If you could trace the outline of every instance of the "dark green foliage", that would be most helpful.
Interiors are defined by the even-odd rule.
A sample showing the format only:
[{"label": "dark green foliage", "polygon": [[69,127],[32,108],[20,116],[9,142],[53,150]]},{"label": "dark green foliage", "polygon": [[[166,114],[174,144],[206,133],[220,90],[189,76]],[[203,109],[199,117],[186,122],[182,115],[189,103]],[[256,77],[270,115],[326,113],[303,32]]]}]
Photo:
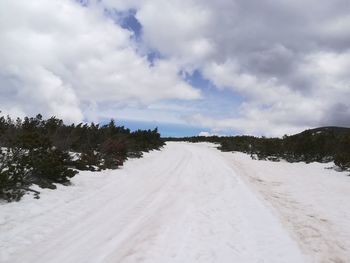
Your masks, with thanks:
[{"label": "dark green foliage", "polygon": [[31,167],[31,171],[30,171],[32,183],[37,184],[43,188],[48,188],[55,189],[56,187],[53,183],[69,184],[69,179],[78,173],[78,172],[67,167],[67,163],[71,162],[68,154],[52,147],[42,147],[31,150],[27,156],[26,163]]},{"label": "dark green foliage", "polygon": [[335,156],[335,160],[334,161],[336,165],[345,170],[350,168],[350,135],[344,135],[341,139],[338,149],[338,150]]},{"label": "dark green foliage", "polygon": [[117,167],[123,164],[123,163],[127,158],[127,148],[126,143],[125,141],[108,138],[101,146],[101,150],[100,150],[103,157],[103,168],[114,169],[119,168]]},{"label": "dark green foliage", "polygon": [[22,197],[25,192],[25,188],[30,184],[26,180],[28,176],[29,171],[30,167],[22,164],[23,156],[25,156],[25,152],[23,150],[16,148],[8,148],[0,150],[0,199],[4,199],[8,201],[18,201]]},{"label": "dark green foliage", "polygon": [[[45,121],[40,114],[33,118],[15,119],[0,117],[0,146],[7,150],[1,152],[0,165],[0,199],[13,200],[19,200],[26,191],[34,191],[28,188],[31,184],[36,184],[42,187],[56,188],[55,184],[69,184],[70,179],[78,172],[73,168],[80,170],[88,170],[115,169],[122,165],[128,157],[142,157],[142,152],[160,148],[165,143],[161,140],[157,129],[144,131],[140,130],[132,132],[122,126],[118,127],[112,119],[107,125],[100,126],[93,123],[89,124],[65,125],[62,120],[52,117]],[[72,160],[72,152],[79,156],[79,159]]]},{"label": "dark green foliage", "polygon": [[223,151],[238,151],[250,154],[253,157],[259,158],[257,159],[278,161],[280,159],[284,159],[290,162],[296,162],[301,161],[308,162],[327,162],[332,161],[343,170],[350,169],[350,128],[327,127],[308,130],[298,134],[281,138],[271,138],[247,136],[219,137],[215,136],[209,137],[205,137],[173,138],[168,138],[165,140],[183,140],[193,142],[200,142],[202,141],[220,143],[219,149]]},{"label": "dark green foliage", "polygon": [[99,171],[101,166],[101,162],[102,158],[100,153],[96,151],[89,149],[91,150],[85,150],[85,151],[81,153],[80,157],[77,161],[73,162],[73,164],[78,170],[82,170]]},{"label": "dark green foliage", "polygon": [[134,142],[131,144],[131,148],[133,152],[137,152],[144,151],[148,152],[150,150],[154,149],[158,149],[163,146],[164,142],[160,139],[160,135],[157,128],[153,129],[155,130],[138,130],[131,133],[132,137],[134,138]]}]

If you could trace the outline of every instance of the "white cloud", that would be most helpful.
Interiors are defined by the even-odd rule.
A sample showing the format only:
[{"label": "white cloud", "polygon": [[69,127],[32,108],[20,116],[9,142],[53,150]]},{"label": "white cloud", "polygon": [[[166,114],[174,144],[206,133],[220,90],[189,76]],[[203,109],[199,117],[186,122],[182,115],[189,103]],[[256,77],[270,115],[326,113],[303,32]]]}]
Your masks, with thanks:
[{"label": "white cloud", "polygon": [[143,26],[143,39],[147,45],[159,51],[166,56],[178,59],[183,63],[198,63],[210,56],[213,51],[213,46],[206,34],[211,21],[210,16],[211,14],[206,7],[198,4],[194,1],[183,1],[179,0],[171,1],[153,0],[155,1],[144,1],[137,13],[137,18]]},{"label": "white cloud", "polygon": [[[81,121],[85,116],[85,105],[95,105],[100,103],[113,102],[125,105],[135,103],[144,104],[163,99],[195,99],[200,97],[200,92],[184,82],[179,74],[180,68],[170,60],[165,61],[161,60],[151,67],[145,57],[137,53],[137,48],[130,38],[132,33],[122,28],[106,18],[97,7],[84,8],[75,2],[70,0],[36,1],[15,1],[5,0],[0,3],[0,79],[2,92],[7,94],[0,98],[3,112],[34,114],[41,111],[44,115],[56,115],[70,121]],[[17,109],[11,109],[15,104]]]},{"label": "white cloud", "polygon": [[[345,115],[350,110],[346,100],[350,94],[349,68],[350,58],[348,51],[350,44],[350,38],[346,31],[350,9],[344,0],[319,4],[316,0],[279,2],[273,1],[248,1],[240,0],[230,1],[226,0],[214,1],[177,1],[165,2],[148,0],[138,5],[137,17],[144,28],[143,38],[150,47],[159,50],[167,56],[179,60],[180,64],[197,68],[220,89],[226,88],[242,96],[244,101],[237,110],[240,114],[239,118],[224,118],[227,113],[223,112],[221,120],[213,116],[202,118],[188,115],[188,119],[197,119],[197,123],[213,129],[227,129],[238,130],[250,133],[281,135],[306,128],[324,125],[335,125],[350,126],[350,118]],[[193,44],[197,41],[205,43],[203,52],[196,52]]]},{"label": "white cloud", "polygon": [[198,136],[210,137],[211,135],[211,133],[203,131],[199,133]]},{"label": "white cloud", "polygon": [[217,133],[213,132],[215,133],[204,131],[201,132],[197,135],[200,136],[208,137],[215,136],[224,136]]},{"label": "white cloud", "polygon": [[[169,119],[179,122],[184,119],[191,124],[196,123],[213,131],[239,131],[252,134],[280,135],[322,125],[335,125],[350,126],[348,99],[350,95],[350,38],[347,32],[350,8],[346,0],[337,0],[321,3],[316,0],[257,1],[232,0],[176,0],[172,1],[152,0],[113,0],[91,1],[89,8],[82,8],[70,0],[34,1],[15,1],[5,0],[0,3],[0,60],[1,104],[7,112],[30,113],[42,111],[74,120],[110,115],[115,111],[136,118],[137,113],[144,110],[143,117],[151,113],[152,118]],[[240,96],[242,101],[239,107],[225,108],[220,104],[211,110],[193,106],[193,112],[173,107],[176,102],[168,103],[172,98],[185,100],[199,98],[201,94],[182,79],[178,71],[192,72],[194,68],[198,70],[220,90],[229,91]],[[103,7],[114,8],[120,11],[136,9],[136,17],[142,26],[140,42],[136,44],[130,38],[133,33],[123,29],[102,15]],[[140,51],[155,50],[163,57],[151,67]],[[151,109],[154,101],[164,102],[161,110]],[[107,111],[103,105],[113,105]],[[222,110],[222,116],[218,117],[218,109]],[[132,109],[129,115],[126,109]]]},{"label": "white cloud", "polygon": [[[209,134],[232,134],[232,131],[235,131],[235,134],[257,135],[272,136],[280,136],[286,134],[293,134],[305,130],[309,126],[299,126],[291,125],[287,123],[281,124],[277,126],[266,118],[259,118],[259,116],[252,118],[235,118],[217,119],[199,114],[197,114],[190,117],[189,120],[192,124],[196,124],[214,131]],[[271,129],[272,126],[275,129]]]}]

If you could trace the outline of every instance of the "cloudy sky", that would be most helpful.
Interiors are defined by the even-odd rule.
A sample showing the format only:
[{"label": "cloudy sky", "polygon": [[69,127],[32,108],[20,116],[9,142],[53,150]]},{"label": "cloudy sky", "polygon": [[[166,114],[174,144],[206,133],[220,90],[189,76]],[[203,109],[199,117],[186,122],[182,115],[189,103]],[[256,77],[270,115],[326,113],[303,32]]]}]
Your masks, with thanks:
[{"label": "cloudy sky", "polygon": [[174,0],[170,1],[160,0],[1,0],[0,5],[0,109],[2,113],[14,116],[34,115],[40,112],[47,117],[54,115],[68,122],[102,122],[114,117],[119,123],[142,128],[158,125],[163,135],[195,135],[202,131],[213,134],[248,134],[272,136],[295,133],[307,128],[332,125],[350,126],[350,8],[348,0],[321,1],[317,0]]}]

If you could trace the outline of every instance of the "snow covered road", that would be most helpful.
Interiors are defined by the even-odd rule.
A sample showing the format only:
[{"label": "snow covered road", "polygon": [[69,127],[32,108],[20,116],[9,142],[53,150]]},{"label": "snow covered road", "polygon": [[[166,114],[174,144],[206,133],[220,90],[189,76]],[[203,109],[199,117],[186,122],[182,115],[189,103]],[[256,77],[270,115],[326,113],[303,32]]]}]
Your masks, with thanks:
[{"label": "snow covered road", "polygon": [[258,195],[248,188],[225,159],[221,153],[208,144],[169,143],[162,151],[151,152],[141,159],[128,161],[123,169],[97,173],[83,172],[72,180],[74,185],[69,187],[59,186],[57,190],[44,190],[40,200],[34,200],[29,196],[19,203],[0,204],[0,262],[23,263],[38,263],[137,262],[182,262],[250,262],[282,263],[287,262],[308,262],[308,258],[302,254],[296,242],[292,239],[280,220]]},{"label": "snow covered road", "polygon": [[221,153],[227,160],[238,176],[267,203],[270,204],[285,226],[296,239],[305,254],[309,255],[311,262],[333,263],[345,263],[350,262],[350,181],[349,172],[338,172],[331,168],[334,163],[289,163],[284,161],[276,162],[252,160],[249,155],[238,153]]}]

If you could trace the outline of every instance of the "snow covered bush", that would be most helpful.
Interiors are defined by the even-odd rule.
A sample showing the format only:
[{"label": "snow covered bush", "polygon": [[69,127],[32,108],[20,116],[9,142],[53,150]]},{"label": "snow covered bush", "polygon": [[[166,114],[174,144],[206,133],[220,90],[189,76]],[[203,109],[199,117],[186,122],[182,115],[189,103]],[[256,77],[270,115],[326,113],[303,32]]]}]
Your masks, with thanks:
[{"label": "snow covered bush", "polygon": [[[52,117],[46,120],[39,114],[35,117],[26,117],[22,119],[18,118],[14,120],[9,117],[0,117],[0,147],[7,150],[1,151],[0,168],[0,199],[13,200],[19,200],[26,191],[34,191],[28,188],[32,183],[44,188],[56,188],[56,184],[69,184],[71,177],[78,173],[76,169],[81,170],[88,170],[115,169],[121,166],[128,157],[142,157],[142,152],[160,148],[164,144],[157,129],[151,130],[138,130],[133,132],[122,126],[117,126],[113,120],[104,125],[84,123],[65,125],[62,120]],[[74,153],[79,158],[73,159],[69,153]]]},{"label": "snow covered bush", "polygon": [[31,166],[30,174],[30,178],[32,182],[38,185],[43,188],[50,188],[55,189],[56,187],[53,183],[69,184],[69,179],[78,173],[78,172],[72,169],[68,168],[67,163],[71,162],[70,161],[70,156],[66,153],[52,147],[46,148],[38,148],[33,150],[28,154],[27,158],[27,165]]},{"label": "snow covered bush", "polygon": [[101,171],[102,161],[102,157],[100,153],[94,150],[90,149],[88,150],[86,150],[80,154],[80,156],[77,160],[73,162],[74,166],[79,170],[99,171],[100,169]]},{"label": "snow covered bush", "polygon": [[9,201],[18,201],[23,195],[26,191],[29,184],[27,181],[30,169],[25,165],[21,161],[26,153],[22,150],[17,148],[2,148],[0,151],[0,198]]},{"label": "snow covered bush", "polygon": [[1,150],[0,159],[0,199],[4,199],[8,201],[18,201],[27,191],[31,191],[38,195],[39,193],[29,188],[32,184],[36,184],[43,188],[57,188],[53,183],[69,184],[69,178],[73,177],[78,172],[69,168],[66,163],[69,158],[68,154],[65,153],[53,148],[38,148],[30,150],[30,151],[19,148],[15,148],[9,147],[9,148]]}]

